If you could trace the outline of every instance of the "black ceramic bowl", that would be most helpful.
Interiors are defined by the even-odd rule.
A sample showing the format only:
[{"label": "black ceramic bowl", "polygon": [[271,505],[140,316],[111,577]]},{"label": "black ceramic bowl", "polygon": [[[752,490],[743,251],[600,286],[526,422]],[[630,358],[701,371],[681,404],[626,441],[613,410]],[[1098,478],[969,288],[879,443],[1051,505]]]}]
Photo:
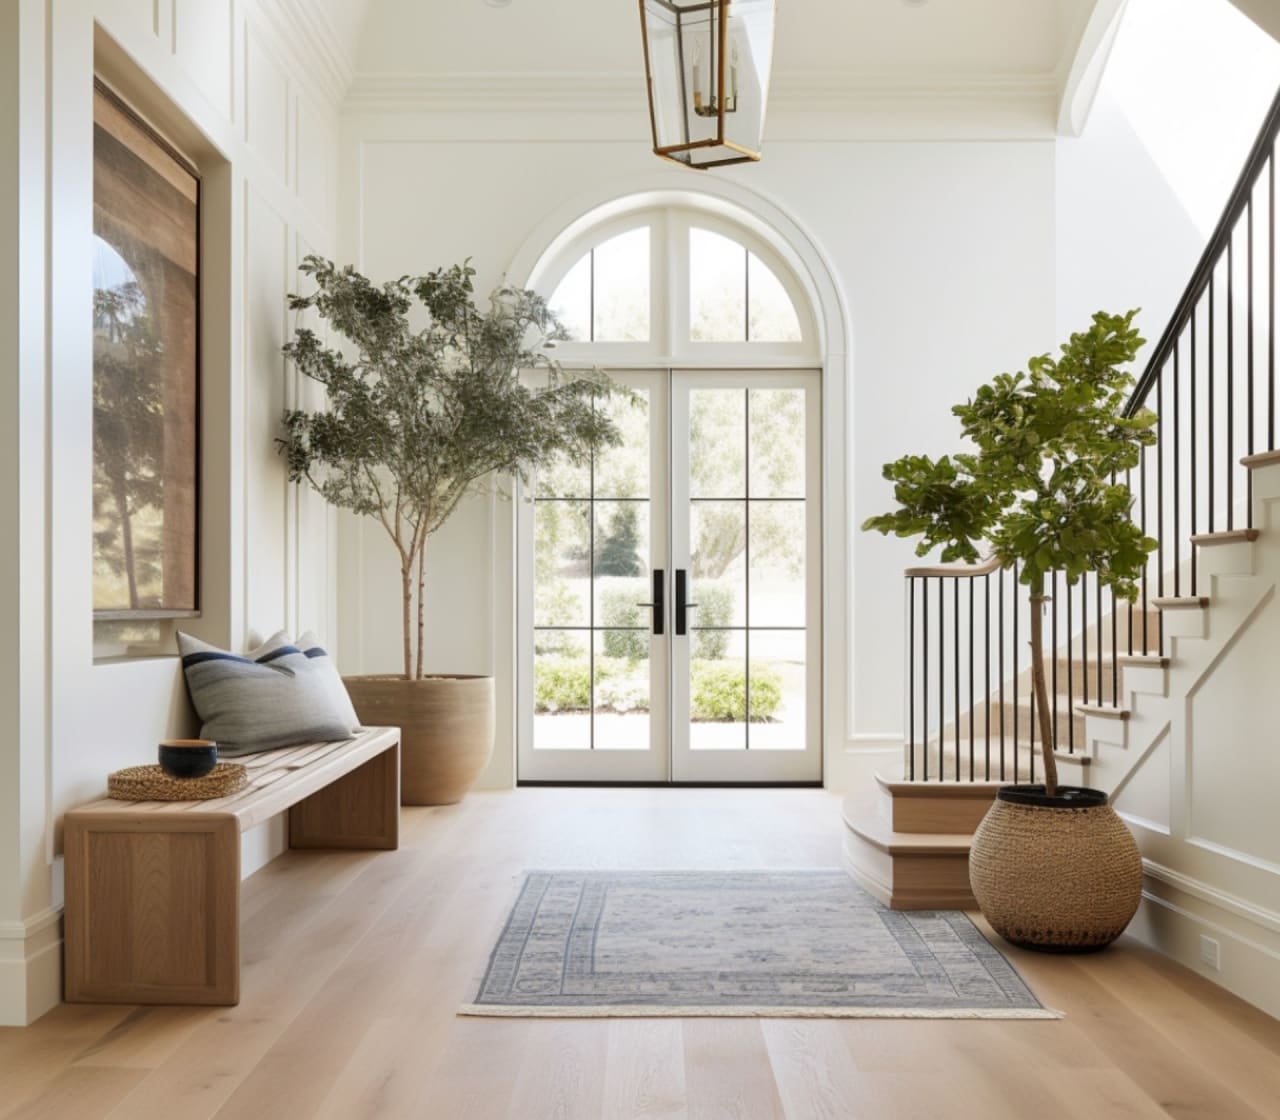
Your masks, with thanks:
[{"label": "black ceramic bowl", "polygon": [[159,743],[159,764],[165,773],[175,778],[198,778],[206,775],[212,771],[217,761],[217,743],[210,740],[170,740]]}]

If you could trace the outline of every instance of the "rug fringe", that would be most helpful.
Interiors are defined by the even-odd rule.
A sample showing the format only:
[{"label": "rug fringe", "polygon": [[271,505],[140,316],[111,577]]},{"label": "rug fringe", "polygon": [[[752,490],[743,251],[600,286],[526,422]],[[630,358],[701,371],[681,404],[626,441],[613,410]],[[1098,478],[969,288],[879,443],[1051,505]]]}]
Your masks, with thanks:
[{"label": "rug fringe", "polygon": [[774,1018],[979,1020],[1054,1020],[1065,1018],[1064,1013],[1046,1008],[950,1009],[830,1007],[814,1008],[803,1007],[689,1006],[668,1005],[650,1006],[622,1005],[594,1005],[586,1007],[463,1004],[456,1013],[461,1016],[516,1018],[650,1018],[727,1017]]}]

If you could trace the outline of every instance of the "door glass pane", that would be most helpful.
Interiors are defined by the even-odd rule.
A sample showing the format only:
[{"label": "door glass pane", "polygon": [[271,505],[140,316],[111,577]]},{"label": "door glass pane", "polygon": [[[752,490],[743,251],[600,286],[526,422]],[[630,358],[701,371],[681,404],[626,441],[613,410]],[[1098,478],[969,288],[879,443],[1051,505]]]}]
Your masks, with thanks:
[{"label": "door glass pane", "polygon": [[694,341],[742,342],[746,340],[746,280],[747,252],[744,247],[725,237],[704,229],[694,228],[690,230],[690,337]]},{"label": "door glass pane", "polygon": [[741,389],[693,389],[689,395],[689,495],[694,498],[740,498],[746,495],[746,392]]},{"label": "door glass pane", "polygon": [[595,630],[594,685],[594,720],[593,743],[596,750],[648,750],[651,744],[650,729],[651,670],[649,660],[650,638],[648,628],[640,630]]},{"label": "door glass pane", "polygon": [[690,612],[691,627],[710,627],[739,626],[746,624],[746,501],[697,501],[690,502],[689,515],[691,576],[690,601],[699,605]]},{"label": "door glass pane", "polygon": [[651,564],[649,542],[649,503],[645,501],[597,501],[594,505],[595,529],[595,557],[593,579],[595,594],[595,615],[593,624],[597,627],[640,626],[649,627],[649,613],[636,605],[649,599]]},{"label": "door glass pane", "polygon": [[746,712],[745,633],[741,630],[717,633],[714,648],[704,647],[690,662],[690,749],[695,750],[741,750],[747,747]]},{"label": "door glass pane", "polygon": [[785,289],[774,273],[753,254],[749,254],[747,264],[749,303],[749,337],[750,341],[775,342],[801,342],[801,333],[797,313]]},{"label": "door glass pane", "polygon": [[751,389],[749,393],[750,429],[749,448],[749,493],[752,498],[803,498],[805,494],[805,394],[803,389]]},{"label": "door glass pane", "polygon": [[752,627],[803,627],[805,623],[805,589],[806,503],[802,500],[770,501],[750,501],[749,550],[749,620]]},{"label": "door glass pane", "polygon": [[801,750],[805,748],[806,671],[805,658],[805,635],[803,631],[752,630],[749,634],[750,672],[750,712],[749,749]]},{"label": "door glass pane", "polygon": [[590,502],[576,500],[546,500],[536,502],[534,508],[534,627],[589,626],[590,557]]},{"label": "door glass pane", "polygon": [[594,249],[594,275],[593,296],[595,341],[648,341],[650,333],[650,233],[648,225],[615,236]]},{"label": "door glass pane", "polygon": [[586,631],[536,630],[534,640],[534,747],[540,749],[589,749],[591,745],[591,660]]},{"label": "door glass pane", "polygon": [[555,461],[544,465],[537,470],[535,481],[535,496],[539,498],[589,498],[591,493],[591,471],[589,461],[575,466],[565,458],[559,458]]},{"label": "door glass pane", "polygon": [[560,320],[573,341],[591,341],[591,253],[587,252],[566,274],[549,301],[549,307]]},{"label": "door glass pane", "polygon": [[648,390],[639,390],[633,397],[614,395],[600,397],[596,406],[615,423],[623,439],[619,446],[603,449],[595,458],[595,498],[649,498],[650,452],[650,411]]}]

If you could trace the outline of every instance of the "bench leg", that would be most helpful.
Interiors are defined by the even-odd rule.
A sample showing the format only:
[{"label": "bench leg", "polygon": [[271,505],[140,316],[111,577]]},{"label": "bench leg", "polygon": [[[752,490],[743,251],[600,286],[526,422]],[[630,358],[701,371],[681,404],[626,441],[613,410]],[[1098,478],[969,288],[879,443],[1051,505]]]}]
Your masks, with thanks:
[{"label": "bench leg", "polygon": [[355,770],[313,794],[289,810],[289,841],[292,848],[391,849],[398,848],[399,806],[399,744],[372,758]]},{"label": "bench leg", "polygon": [[149,821],[143,814],[80,822],[69,816],[64,835],[66,886],[65,931],[65,997],[68,1002],[235,1005],[239,999],[240,840],[238,822],[232,816]]}]

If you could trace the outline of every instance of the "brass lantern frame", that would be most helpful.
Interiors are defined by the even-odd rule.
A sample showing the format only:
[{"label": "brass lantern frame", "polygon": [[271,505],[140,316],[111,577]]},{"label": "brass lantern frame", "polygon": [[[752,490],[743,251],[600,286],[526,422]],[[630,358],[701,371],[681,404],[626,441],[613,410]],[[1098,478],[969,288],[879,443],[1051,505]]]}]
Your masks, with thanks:
[{"label": "brass lantern frame", "polygon": [[[708,0],[703,4],[679,7],[667,0],[653,0],[676,15],[677,26],[685,14],[718,10],[716,73],[716,137],[664,146],[659,143],[646,11],[646,0],[639,0],[639,7],[649,112],[654,153],[682,167],[697,170],[759,161],[762,154],[725,138],[726,114],[729,110],[726,98],[726,55],[728,43],[728,10],[732,0]],[[734,156],[697,163],[676,158],[677,153],[718,147],[735,152]],[[683,56],[682,48],[680,74],[681,104],[685,106]]]}]

